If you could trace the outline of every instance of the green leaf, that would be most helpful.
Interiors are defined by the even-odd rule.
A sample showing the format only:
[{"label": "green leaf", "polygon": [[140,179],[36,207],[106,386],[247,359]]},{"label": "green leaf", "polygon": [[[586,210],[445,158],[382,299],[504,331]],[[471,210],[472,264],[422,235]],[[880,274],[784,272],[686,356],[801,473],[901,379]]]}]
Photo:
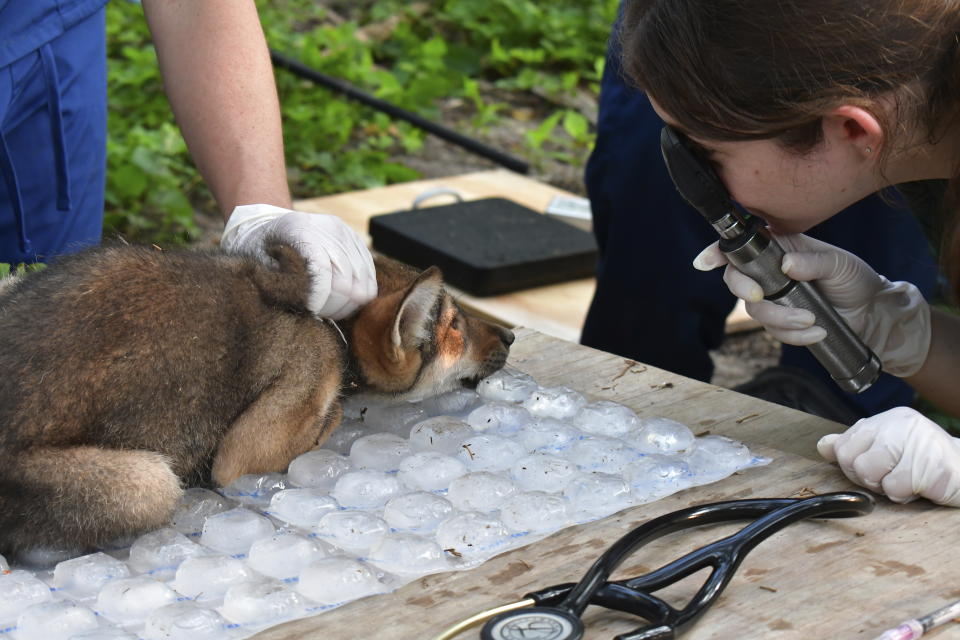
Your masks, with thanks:
[{"label": "green leaf", "polygon": [[574,139],[580,141],[587,137],[589,126],[589,122],[583,115],[576,111],[570,110],[564,112],[562,125],[565,131]]},{"label": "green leaf", "polygon": [[547,118],[535,129],[526,133],[525,137],[529,145],[535,149],[539,149],[543,144],[552,134],[564,112],[557,111]]}]

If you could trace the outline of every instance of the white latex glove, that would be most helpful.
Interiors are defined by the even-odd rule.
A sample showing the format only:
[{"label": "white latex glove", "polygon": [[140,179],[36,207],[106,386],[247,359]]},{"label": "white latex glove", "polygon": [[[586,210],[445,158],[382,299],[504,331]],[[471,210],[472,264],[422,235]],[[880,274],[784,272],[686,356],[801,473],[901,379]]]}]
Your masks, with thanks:
[{"label": "white latex glove", "polygon": [[373,259],[362,238],[336,216],[298,212],[270,205],[257,204],[236,207],[226,224],[221,239],[221,245],[227,252],[255,255],[265,261],[269,260],[263,249],[264,238],[275,237],[290,242],[306,259],[312,278],[312,290],[308,299],[308,308],[318,316],[337,320],[346,317],[377,295],[377,286]]},{"label": "white latex glove", "polygon": [[868,418],[861,419],[844,433],[824,436],[817,444],[818,452],[829,461],[836,461],[845,475],[853,482],[878,493],[886,494],[893,502],[907,502],[919,496],[942,505],[960,507],[960,440],[952,437],[937,425],[914,410],[902,406]]},{"label": "white latex glove", "polygon": [[[816,285],[850,326],[881,360],[884,371],[896,376],[907,377],[917,372],[926,360],[931,338],[930,309],[919,290],[909,282],[891,282],[879,275],[863,261],[851,253],[801,234],[775,236],[786,252],[782,262],[782,271],[794,280],[805,281],[817,280]],[[815,323],[814,313],[804,309],[786,307],[763,299],[763,291],[758,283],[732,266],[715,243],[698,255],[694,262],[695,268],[706,271],[727,264],[723,279],[734,295],[746,301],[746,311],[780,341],[791,345],[804,346],[822,341],[827,332]]]}]

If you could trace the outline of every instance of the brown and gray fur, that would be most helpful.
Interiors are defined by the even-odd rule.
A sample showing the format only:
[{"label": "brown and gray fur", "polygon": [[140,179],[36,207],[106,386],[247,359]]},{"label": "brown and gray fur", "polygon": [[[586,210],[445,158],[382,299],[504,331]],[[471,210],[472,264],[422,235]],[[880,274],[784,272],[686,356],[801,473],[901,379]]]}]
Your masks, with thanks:
[{"label": "brown and gray fur", "polygon": [[222,486],[243,474],[285,470],[291,459],[323,442],[340,422],[339,399],[346,388],[416,398],[477,381],[502,366],[513,338],[509,331],[463,314],[444,289],[438,269],[420,273],[390,260],[377,259],[379,296],[342,324],[349,348],[332,325],[314,317],[305,307],[310,281],[304,259],[290,246],[272,241],[267,249],[275,264],[215,252],[163,251],[141,247],[109,247],[71,256],[0,291],[0,553],[16,556],[36,547],[87,549],[166,524],[185,486],[211,481]]}]

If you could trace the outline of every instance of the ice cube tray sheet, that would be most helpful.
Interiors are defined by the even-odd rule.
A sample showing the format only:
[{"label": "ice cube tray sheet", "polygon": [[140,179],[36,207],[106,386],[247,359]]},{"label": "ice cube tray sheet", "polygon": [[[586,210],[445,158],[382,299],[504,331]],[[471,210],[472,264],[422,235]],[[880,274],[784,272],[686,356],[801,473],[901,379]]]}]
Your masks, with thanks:
[{"label": "ice cube tray sheet", "polygon": [[563,528],[605,517],[628,507],[656,500],[685,488],[717,481],[739,470],[765,463],[742,444],[720,436],[695,437],[687,426],[660,416],[639,415],[624,405],[603,401],[590,403],[578,392],[565,388],[544,388],[523,372],[508,368],[482,381],[477,391],[458,390],[415,403],[394,404],[358,395],[344,402],[345,422],[324,446],[297,457],[286,472],[244,477],[217,491],[189,488],[167,527],[78,558],[53,551],[35,552],[30,566],[13,566],[0,577],[0,635],[19,640],[196,639],[245,637],[286,620],[322,613],[352,600],[389,592],[425,574],[473,568],[495,555],[529,544]]}]

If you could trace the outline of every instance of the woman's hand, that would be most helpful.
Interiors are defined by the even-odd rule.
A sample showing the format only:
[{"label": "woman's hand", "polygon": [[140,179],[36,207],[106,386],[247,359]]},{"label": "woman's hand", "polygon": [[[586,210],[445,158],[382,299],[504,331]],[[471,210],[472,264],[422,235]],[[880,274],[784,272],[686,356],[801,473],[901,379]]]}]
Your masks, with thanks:
[{"label": "woman's hand", "polygon": [[[908,282],[890,282],[853,254],[804,235],[775,236],[786,252],[782,262],[782,271],[794,280],[813,281],[849,325],[879,357],[886,372],[903,378],[918,372],[926,359],[930,343],[931,328],[929,307],[917,288]],[[787,307],[765,300],[760,285],[731,265],[715,243],[704,250],[694,261],[695,268],[706,271],[727,264],[723,279],[732,293],[746,301],[747,312],[765,327],[770,334],[784,343],[805,346],[823,340],[827,332],[817,324],[814,314],[808,310]]]},{"label": "woman's hand", "polygon": [[960,440],[952,437],[937,425],[916,411],[901,406],[859,421],[842,434],[832,434],[822,437],[817,446],[819,453],[829,461],[838,463],[844,474],[852,481],[873,491],[887,495],[893,502],[907,502],[920,496],[942,505],[960,507]]}]

